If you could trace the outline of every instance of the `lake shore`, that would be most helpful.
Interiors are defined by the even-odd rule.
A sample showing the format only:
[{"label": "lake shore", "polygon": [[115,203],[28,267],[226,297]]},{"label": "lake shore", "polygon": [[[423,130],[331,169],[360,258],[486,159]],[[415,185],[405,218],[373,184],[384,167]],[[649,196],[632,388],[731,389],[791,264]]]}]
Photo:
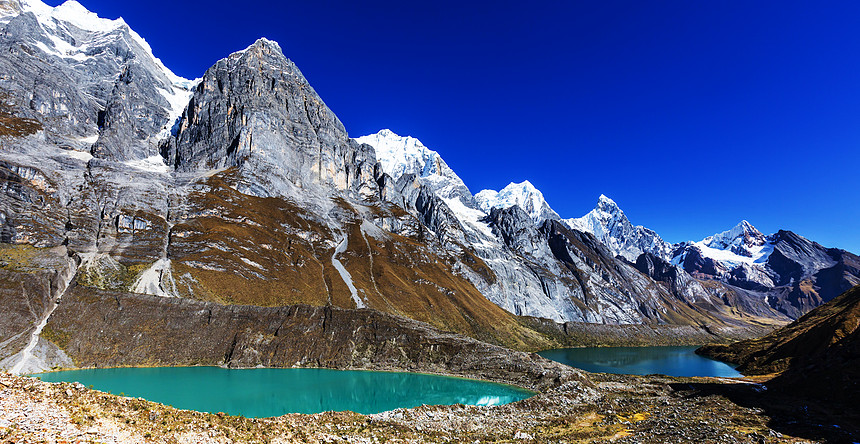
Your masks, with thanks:
[{"label": "lake shore", "polygon": [[374,415],[361,415],[349,412],[330,412],[312,415],[293,414],[261,419],[180,410],[140,399],[116,396],[88,389],[81,384],[53,383],[0,373],[0,440],[21,443],[42,442],[171,443],[211,442],[224,443],[255,442],[287,443],[298,442],[318,443],[329,442],[375,443],[500,442],[765,442],[772,443],[821,442],[841,436],[837,428],[817,426],[814,411],[807,415],[775,414],[768,404],[750,404],[750,400],[761,399],[759,385],[743,380],[590,374],[594,388],[572,382],[544,391],[526,400],[498,407],[452,406],[424,406],[411,409],[399,409]]}]

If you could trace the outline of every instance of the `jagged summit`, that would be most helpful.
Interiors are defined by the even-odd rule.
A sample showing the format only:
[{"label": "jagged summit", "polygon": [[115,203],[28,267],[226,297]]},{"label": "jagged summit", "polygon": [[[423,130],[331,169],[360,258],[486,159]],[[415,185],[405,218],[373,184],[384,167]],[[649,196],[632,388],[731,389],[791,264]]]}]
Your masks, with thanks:
[{"label": "jagged summit", "polygon": [[601,194],[594,209],[582,217],[563,220],[567,225],[575,229],[593,234],[616,255],[622,256],[633,263],[643,253],[647,252],[663,259],[669,259],[672,247],[653,231],[642,226],[634,226],[620,208],[615,201],[605,195]]},{"label": "jagged summit", "polygon": [[765,245],[767,241],[766,237],[762,233],[746,220],[743,220],[731,229],[705,238],[702,242],[709,247],[722,249],[747,248]]},{"label": "jagged summit", "polygon": [[488,213],[494,208],[504,209],[516,205],[523,209],[537,225],[545,220],[550,219],[556,220],[560,219],[559,215],[553,210],[546,201],[542,193],[530,181],[526,180],[519,183],[511,183],[500,191],[488,190],[483,190],[475,195],[475,197],[481,209]]},{"label": "jagged summit", "polygon": [[601,194],[598,199],[598,206],[607,207],[613,207],[618,208],[618,206],[615,202],[614,200],[603,194]]},{"label": "jagged summit", "polygon": [[[732,269],[744,264],[750,265],[755,264],[765,264],[773,250],[773,246],[768,237],[763,234],[745,219],[729,230],[709,236],[698,242],[691,243],[690,247],[696,248],[702,257],[709,258],[722,264],[726,269]],[[676,260],[675,263],[681,263],[681,260]]]},{"label": "jagged summit", "polygon": [[243,54],[251,50],[259,50],[263,49],[277,52],[284,56],[283,50],[277,41],[271,40],[265,37],[260,37],[253,43],[244,49],[235,52],[231,55],[239,54]]}]

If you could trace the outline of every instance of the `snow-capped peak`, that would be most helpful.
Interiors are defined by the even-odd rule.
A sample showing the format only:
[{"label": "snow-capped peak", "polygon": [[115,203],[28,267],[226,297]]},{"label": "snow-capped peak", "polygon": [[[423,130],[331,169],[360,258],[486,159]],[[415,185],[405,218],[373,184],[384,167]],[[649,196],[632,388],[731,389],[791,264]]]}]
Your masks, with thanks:
[{"label": "snow-capped peak", "polygon": [[711,247],[724,249],[734,244],[743,244],[749,246],[755,246],[764,244],[766,240],[764,235],[746,220],[743,220],[731,229],[705,238],[702,242]]},{"label": "snow-capped peak", "polygon": [[559,219],[558,215],[547,203],[542,193],[527,180],[520,183],[511,183],[500,191],[488,190],[483,190],[475,195],[475,197],[481,209],[488,213],[494,208],[507,208],[516,205],[523,209],[531,218],[536,224],[548,219]]},{"label": "snow-capped peak", "polygon": [[37,36],[31,43],[47,54],[81,64],[88,64],[114,51],[109,50],[105,51],[102,46],[115,41],[124,41],[134,53],[137,61],[154,64],[154,71],[163,75],[156,86],[168,104],[169,121],[157,137],[161,138],[166,136],[188,103],[193,88],[201,79],[190,80],[180,77],[167,68],[161,60],[155,57],[149,44],[137,33],[129,27],[121,17],[113,20],[99,17],[75,0],[69,0],[58,6],[52,7],[39,0],[0,0],[0,20],[7,21],[23,13],[32,13],[42,30],[41,36]]},{"label": "snow-capped peak", "polygon": [[439,167],[437,159],[442,160],[438,153],[424,146],[418,139],[408,136],[400,136],[388,129],[384,129],[375,134],[358,137],[356,141],[373,146],[376,152],[377,159],[381,165],[384,172],[396,180],[406,174],[414,174],[420,177],[427,177],[433,174],[439,174]]},{"label": "snow-capped peak", "polygon": [[36,15],[40,23],[44,26],[56,27],[56,21],[63,22],[70,24],[84,31],[106,33],[126,25],[125,21],[121,18],[114,20],[101,18],[96,14],[88,10],[78,2],[74,0],[69,0],[56,7],[49,6],[39,0],[23,0],[24,10],[32,12]]},{"label": "snow-capped peak", "polygon": [[631,261],[635,261],[643,252],[649,252],[661,258],[668,259],[671,253],[671,245],[663,241],[661,237],[651,230],[642,226],[633,226],[625,214],[615,202],[601,193],[595,208],[582,217],[563,220],[571,228],[590,233],[608,247],[613,254],[622,256]]},{"label": "snow-capped peak", "polygon": [[617,205],[612,199],[607,196],[603,194],[601,194],[598,199],[598,205],[602,205],[611,206],[617,207]]},{"label": "snow-capped peak", "polygon": [[[127,30],[130,36],[152,59],[173,85],[178,88],[184,90],[190,89],[199,80],[189,80],[176,75],[164,65],[162,61],[155,57],[149,44],[137,33],[129,27],[122,17],[113,20],[100,17],[75,0],[69,0],[58,6],[52,7],[39,0],[21,0],[20,5],[23,12],[31,12],[46,32],[54,47],[51,53],[81,61],[90,58],[85,54],[89,46],[86,38],[80,41],[66,37],[71,33],[70,25],[78,30],[93,34],[107,34],[122,29]],[[17,15],[15,6],[8,8],[9,14]]]},{"label": "snow-capped peak", "polygon": [[[746,258],[752,259],[754,261],[767,258],[762,256],[768,254],[768,238],[747,221],[743,220],[731,229],[708,237],[694,244],[700,247],[704,247],[710,250],[723,250],[732,254]],[[746,262],[749,260],[735,260],[735,262]]]},{"label": "snow-capped peak", "polygon": [[476,206],[471,193],[460,178],[445,162],[438,153],[423,145],[420,140],[409,136],[401,136],[388,129],[384,129],[375,134],[355,138],[356,142],[368,144],[374,147],[377,159],[385,173],[392,177],[395,181],[408,174],[413,174],[438,195],[452,206],[462,207],[474,210]]}]

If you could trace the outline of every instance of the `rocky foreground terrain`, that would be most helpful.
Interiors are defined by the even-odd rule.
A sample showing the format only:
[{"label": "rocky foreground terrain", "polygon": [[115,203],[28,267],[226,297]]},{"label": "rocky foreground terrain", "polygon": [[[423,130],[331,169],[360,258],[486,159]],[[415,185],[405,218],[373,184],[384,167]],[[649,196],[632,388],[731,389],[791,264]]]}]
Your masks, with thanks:
[{"label": "rocky foreground terrain", "polygon": [[673,378],[660,376],[588,375],[588,381],[571,381],[545,390],[530,399],[503,406],[489,407],[462,406],[424,406],[412,409],[400,409],[373,415],[337,412],[258,419],[180,410],[136,398],[123,397],[91,390],[79,384],[51,383],[0,373],[0,443],[72,442],[127,443],[338,443],[572,443],[576,442],[661,443],[760,443],[853,442],[860,437],[849,413],[834,416],[816,406],[789,402],[754,382],[707,378]]}]

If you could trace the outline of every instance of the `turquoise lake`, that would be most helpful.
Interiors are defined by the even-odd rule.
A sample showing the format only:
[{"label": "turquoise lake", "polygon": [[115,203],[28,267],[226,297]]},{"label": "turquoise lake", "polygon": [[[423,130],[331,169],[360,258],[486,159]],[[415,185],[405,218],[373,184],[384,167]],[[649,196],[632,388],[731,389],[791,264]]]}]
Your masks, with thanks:
[{"label": "turquoise lake", "polygon": [[34,375],[48,382],[78,382],[102,391],[142,398],[184,409],[214,413],[219,412],[250,417],[269,417],[292,413],[317,413],[327,411],[351,411],[367,414],[422,405],[450,405],[459,403],[473,405],[500,405],[531,397],[534,393],[511,386],[467,379],[412,373],[331,370],[327,369],[227,369],[216,367],[161,367],[157,368],[126,368],[92,369],[52,372]]},{"label": "turquoise lake", "polygon": [[661,347],[593,347],[549,350],[537,353],[544,357],[564,364],[591,372],[633,374],[641,375],[652,374],[660,374],[676,376],[738,377],[743,376],[728,364],[697,355],[693,351],[699,347],[665,346]]}]

